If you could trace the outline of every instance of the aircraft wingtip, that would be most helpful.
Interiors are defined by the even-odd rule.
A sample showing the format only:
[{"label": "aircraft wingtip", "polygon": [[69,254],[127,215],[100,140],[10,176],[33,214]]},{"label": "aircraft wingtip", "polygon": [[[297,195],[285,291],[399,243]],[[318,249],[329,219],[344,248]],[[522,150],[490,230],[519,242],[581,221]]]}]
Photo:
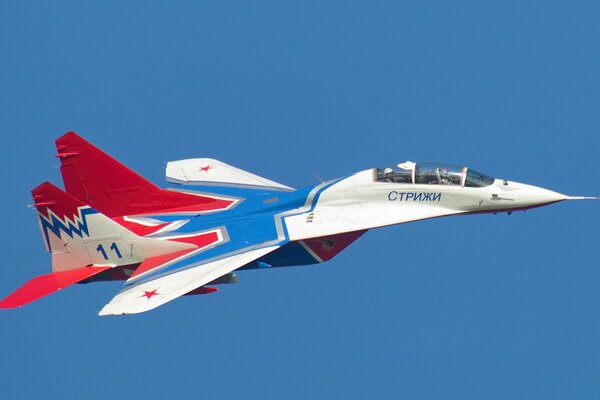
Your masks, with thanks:
[{"label": "aircraft wingtip", "polygon": [[102,316],[117,315],[124,315],[124,313],[121,314],[111,311],[109,306],[107,305],[106,305],[99,311],[98,316]]}]

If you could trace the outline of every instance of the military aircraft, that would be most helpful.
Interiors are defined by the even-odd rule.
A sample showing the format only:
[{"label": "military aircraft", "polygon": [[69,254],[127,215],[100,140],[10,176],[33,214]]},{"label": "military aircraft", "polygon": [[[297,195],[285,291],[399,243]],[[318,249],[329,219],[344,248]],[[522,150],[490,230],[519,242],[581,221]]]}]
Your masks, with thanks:
[{"label": "military aircraft", "polygon": [[237,282],[234,271],[321,263],[331,259],[370,229],[437,217],[464,214],[510,212],[543,206],[566,200],[600,199],[596,197],[573,197],[530,185],[493,178],[467,167],[437,164],[405,162],[387,167],[374,168],[298,190],[242,170],[214,159],[204,158],[174,161],[167,164],[166,176],[173,188],[161,189],[73,132],[69,132],[55,140],[65,191],[46,181],[31,191],[44,242],[52,258],[52,273],[33,278],[0,302],[0,308],[19,307],[72,284],[100,281],[125,280],[125,287],[100,311],[99,315],[118,315],[139,313],[153,309],[182,295],[207,294],[218,290],[211,285]]}]

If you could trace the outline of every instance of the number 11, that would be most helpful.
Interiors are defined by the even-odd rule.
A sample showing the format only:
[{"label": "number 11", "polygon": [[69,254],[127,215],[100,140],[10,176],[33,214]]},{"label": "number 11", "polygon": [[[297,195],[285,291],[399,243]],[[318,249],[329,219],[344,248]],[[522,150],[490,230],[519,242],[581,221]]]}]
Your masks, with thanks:
[{"label": "number 11", "polygon": [[[121,252],[115,242],[113,242],[110,247],[110,251],[111,250],[115,253],[118,258],[122,258]],[[101,253],[104,259],[107,260],[109,259],[108,255],[105,250],[102,244],[99,244],[97,248],[97,252]]]}]

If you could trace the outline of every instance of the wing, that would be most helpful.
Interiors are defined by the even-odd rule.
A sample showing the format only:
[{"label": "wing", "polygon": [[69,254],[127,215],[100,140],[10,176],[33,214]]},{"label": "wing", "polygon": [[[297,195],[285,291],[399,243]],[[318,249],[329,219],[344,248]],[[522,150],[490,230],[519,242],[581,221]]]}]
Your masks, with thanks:
[{"label": "wing", "polygon": [[[203,259],[203,253],[181,260],[182,253],[173,253],[173,259],[149,260],[152,271],[159,271],[159,275],[155,275],[141,282],[125,288],[119,293],[100,311],[99,316],[133,314],[151,310],[176,298],[194,290],[263,256],[277,249],[280,245],[262,247],[258,245],[244,250],[235,254],[216,259],[207,260]],[[144,271],[148,271],[147,266]]]},{"label": "wing", "polygon": [[277,191],[293,191],[294,189],[290,187],[237,168],[220,161],[208,158],[200,158],[172,161],[167,163],[166,174],[167,178],[170,182],[187,185],[204,186],[220,186],[253,189],[267,189]]}]

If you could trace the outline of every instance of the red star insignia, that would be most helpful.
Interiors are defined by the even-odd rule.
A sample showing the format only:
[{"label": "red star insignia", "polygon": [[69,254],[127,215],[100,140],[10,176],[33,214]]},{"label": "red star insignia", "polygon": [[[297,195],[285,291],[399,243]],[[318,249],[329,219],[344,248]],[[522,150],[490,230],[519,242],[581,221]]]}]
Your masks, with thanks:
[{"label": "red star insignia", "polygon": [[198,172],[208,172],[211,168],[212,170],[212,166],[208,165],[207,166],[201,167],[198,168]]},{"label": "red star insignia", "polygon": [[149,300],[152,296],[159,294],[157,292],[158,289],[155,289],[151,291],[144,291],[144,294],[139,297],[145,297]]}]

